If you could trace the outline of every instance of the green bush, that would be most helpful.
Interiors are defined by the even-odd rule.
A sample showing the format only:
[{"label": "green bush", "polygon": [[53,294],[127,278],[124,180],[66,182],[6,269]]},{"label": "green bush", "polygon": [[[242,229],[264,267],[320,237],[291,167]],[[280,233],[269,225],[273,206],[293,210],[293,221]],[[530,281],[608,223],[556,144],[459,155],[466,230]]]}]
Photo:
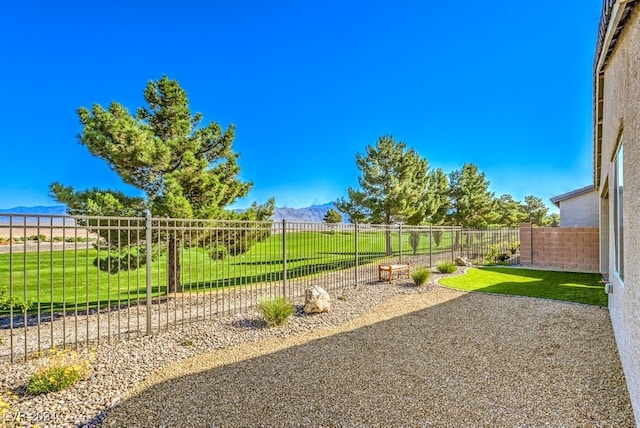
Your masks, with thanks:
[{"label": "green bush", "polygon": [[22,312],[28,311],[33,305],[33,301],[29,300],[25,301],[19,297],[14,294],[10,296],[7,288],[2,288],[0,291],[0,310],[4,310],[8,311],[18,309]]},{"label": "green bush", "polygon": [[287,299],[283,297],[278,297],[278,298],[262,301],[258,307],[268,325],[271,326],[278,326],[284,324],[294,312],[295,308],[293,304]]},{"label": "green bush", "polygon": [[131,249],[130,252],[123,251],[119,254],[116,252],[102,258],[96,257],[93,262],[93,265],[104,271],[112,274],[116,274],[121,271],[135,270],[145,265],[147,261],[146,256],[146,251],[144,247],[139,247],[137,250]]},{"label": "green bush", "polygon": [[425,268],[417,268],[412,274],[412,278],[416,286],[421,286],[425,284],[429,279],[431,274],[430,270],[429,270]]},{"label": "green bush", "polygon": [[496,245],[493,246],[490,246],[485,254],[485,260],[486,264],[508,264],[507,262],[511,257],[506,253],[501,253],[500,248]]},{"label": "green bush", "polygon": [[453,262],[449,261],[443,261],[438,263],[437,263],[436,267],[439,272],[444,274],[448,274],[453,273],[457,270],[457,267]]},{"label": "green bush", "polygon": [[46,235],[42,234],[37,234],[39,235],[33,235],[29,236],[28,240],[36,241],[45,242],[47,239]]}]

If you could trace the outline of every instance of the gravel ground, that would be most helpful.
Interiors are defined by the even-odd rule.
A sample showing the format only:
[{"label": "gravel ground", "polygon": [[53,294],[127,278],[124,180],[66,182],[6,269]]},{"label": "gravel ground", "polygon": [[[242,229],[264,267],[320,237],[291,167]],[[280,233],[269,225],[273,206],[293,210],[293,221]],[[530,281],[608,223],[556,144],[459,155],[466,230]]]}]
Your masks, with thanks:
[{"label": "gravel ground", "polygon": [[[397,280],[393,285],[375,282],[348,289],[332,298],[333,309],[330,313],[306,316],[299,311],[285,327],[267,329],[255,312],[192,324],[159,334],[98,347],[92,377],[67,390],[42,396],[23,396],[13,407],[22,413],[24,423],[54,426],[289,426],[635,426],[607,309],[537,299],[462,292],[433,285],[417,288]],[[1,364],[0,390],[12,389],[20,395],[35,363]]]}]

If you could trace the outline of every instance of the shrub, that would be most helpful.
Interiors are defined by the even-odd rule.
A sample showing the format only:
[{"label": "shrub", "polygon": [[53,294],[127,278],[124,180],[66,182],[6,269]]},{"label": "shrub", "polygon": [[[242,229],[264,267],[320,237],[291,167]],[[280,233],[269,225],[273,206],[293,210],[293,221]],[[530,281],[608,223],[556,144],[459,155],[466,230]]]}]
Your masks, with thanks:
[{"label": "shrub", "polygon": [[417,268],[412,274],[412,278],[416,286],[421,286],[425,284],[429,279],[431,274],[430,270],[429,270],[425,268]]},{"label": "shrub", "polygon": [[505,264],[511,258],[507,253],[501,253],[498,246],[494,245],[494,246],[489,247],[485,255],[485,262],[488,264]]},{"label": "shrub", "polygon": [[453,262],[449,261],[444,261],[437,263],[436,267],[439,272],[445,274],[454,273],[457,269],[457,267]]},{"label": "shrub", "polygon": [[512,254],[516,254],[517,250],[519,249],[520,245],[519,241],[512,241],[509,245],[508,247],[511,253]]},{"label": "shrub", "polygon": [[486,262],[491,263],[495,262],[499,254],[499,250],[498,246],[494,245],[488,247],[486,252],[485,253],[484,257]]},{"label": "shrub", "polygon": [[30,378],[27,385],[27,393],[34,395],[58,391],[68,387],[81,380],[88,378],[90,373],[92,356],[88,357],[83,357],[74,351],[70,350],[59,350],[52,348],[39,362],[39,367],[36,371]]},{"label": "shrub", "polygon": [[123,250],[121,253],[115,252],[105,257],[101,258],[96,257],[93,262],[93,265],[106,272],[113,274],[115,274],[121,271],[135,270],[145,265],[147,261],[146,256],[146,251],[144,247],[140,247],[136,250]]},{"label": "shrub", "polygon": [[39,235],[33,235],[29,236],[28,240],[36,241],[45,242],[47,239],[46,235],[42,234],[37,234]]},{"label": "shrub", "polygon": [[26,301],[15,295],[10,296],[7,288],[2,288],[0,291],[0,310],[7,310],[18,309],[22,312],[28,311],[32,307],[33,303],[30,299]]},{"label": "shrub", "polygon": [[269,326],[278,326],[284,324],[294,312],[294,305],[287,299],[283,297],[279,297],[277,298],[263,301],[259,304],[259,308],[265,320]]}]

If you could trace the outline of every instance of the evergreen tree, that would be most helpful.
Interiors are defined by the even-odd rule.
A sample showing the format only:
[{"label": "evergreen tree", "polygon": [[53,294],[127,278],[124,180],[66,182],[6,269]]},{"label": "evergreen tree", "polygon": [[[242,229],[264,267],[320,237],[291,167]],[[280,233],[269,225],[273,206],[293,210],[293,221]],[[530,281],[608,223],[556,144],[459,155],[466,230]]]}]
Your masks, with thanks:
[{"label": "evergreen tree", "polygon": [[560,217],[558,213],[552,213],[547,216],[546,222],[545,222],[547,226],[552,227],[559,227],[560,225]]},{"label": "evergreen tree", "polygon": [[[215,121],[201,127],[202,115],[198,113],[192,115],[186,93],[177,82],[164,77],[157,81],[150,81],[143,94],[148,107],[140,107],[134,116],[118,102],[112,102],[107,110],[96,103],[90,111],[83,107],[77,110],[83,128],[78,140],[95,156],[104,159],[123,181],[136,187],[144,193],[144,197],[130,198],[115,190],[100,190],[78,191],[54,182],[50,187],[52,195],[57,201],[67,204],[70,214],[138,216],[148,209],[154,216],[186,219],[235,218],[267,219],[273,214],[274,200],[262,206],[254,205],[247,213],[237,214],[224,209],[239,198],[246,196],[253,184],[249,182],[243,182],[238,177],[240,170],[237,160],[239,155],[233,151],[234,126],[224,130]],[[172,234],[169,239],[169,291],[179,291],[179,238]]]},{"label": "evergreen tree", "polygon": [[429,184],[426,198],[426,211],[425,219],[427,223],[434,225],[443,225],[450,207],[449,190],[449,184],[448,177],[441,168],[433,169],[429,174]]},{"label": "evergreen tree", "polygon": [[547,219],[548,207],[544,203],[541,198],[531,195],[525,197],[524,208],[526,215],[526,219],[531,221],[532,225],[539,226],[547,226]]},{"label": "evergreen tree", "polygon": [[523,205],[519,202],[513,199],[511,195],[505,194],[496,200],[497,224],[502,226],[517,227],[523,222],[527,220],[527,216],[524,209]]},{"label": "evergreen tree", "polygon": [[[361,188],[357,189],[349,187],[348,192],[348,200],[341,198],[335,202],[336,208],[349,216],[350,221],[355,221],[384,224],[400,223],[419,224],[424,217],[425,209],[425,197],[428,187],[428,162],[412,149],[407,149],[406,144],[402,142],[397,142],[390,136],[384,136],[379,138],[376,146],[367,146],[366,154],[356,154],[356,163],[361,173],[358,181]],[[391,254],[390,232],[387,236],[387,253]]]},{"label": "evergreen tree", "polygon": [[449,218],[452,224],[464,227],[475,228],[484,228],[494,223],[496,218],[495,207],[495,198],[493,193],[489,191],[489,182],[487,181],[484,173],[480,173],[477,166],[468,162],[459,170],[454,171],[449,175],[450,187],[451,209],[449,214]]},{"label": "evergreen tree", "polygon": [[339,212],[332,208],[325,213],[325,214],[323,218],[323,222],[331,224],[340,223],[342,222],[342,216]]}]

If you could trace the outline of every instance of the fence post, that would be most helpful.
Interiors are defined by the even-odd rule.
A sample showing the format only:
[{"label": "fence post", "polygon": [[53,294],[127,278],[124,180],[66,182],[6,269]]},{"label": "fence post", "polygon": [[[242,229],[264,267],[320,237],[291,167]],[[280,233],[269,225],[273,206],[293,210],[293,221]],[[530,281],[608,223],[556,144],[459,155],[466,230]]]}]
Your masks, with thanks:
[{"label": "fence post", "polygon": [[286,229],[286,219],[282,219],[283,247],[283,276],[282,293],[283,297],[286,297],[287,277],[287,255],[286,234],[287,236]]},{"label": "fence post", "polygon": [[357,285],[359,280],[358,275],[359,258],[358,237],[358,225],[357,220],[354,225],[355,234],[354,238],[355,242],[355,285]]},{"label": "fence post", "polygon": [[402,263],[402,224],[400,223],[398,224],[399,236],[399,263]]},{"label": "fence post", "polygon": [[452,224],[451,229],[450,235],[451,237],[451,261],[453,261],[455,257],[454,255],[456,242],[455,241],[456,236],[453,235],[455,235],[454,231],[454,227]]},{"label": "fence post", "polygon": [[433,230],[433,226],[431,225],[429,225],[429,266],[430,268],[433,266],[432,261],[432,250]]},{"label": "fence post", "polygon": [[146,334],[151,336],[152,332],[151,318],[152,304],[152,241],[151,218],[151,214],[148,210],[145,221],[145,237],[146,259]]}]

